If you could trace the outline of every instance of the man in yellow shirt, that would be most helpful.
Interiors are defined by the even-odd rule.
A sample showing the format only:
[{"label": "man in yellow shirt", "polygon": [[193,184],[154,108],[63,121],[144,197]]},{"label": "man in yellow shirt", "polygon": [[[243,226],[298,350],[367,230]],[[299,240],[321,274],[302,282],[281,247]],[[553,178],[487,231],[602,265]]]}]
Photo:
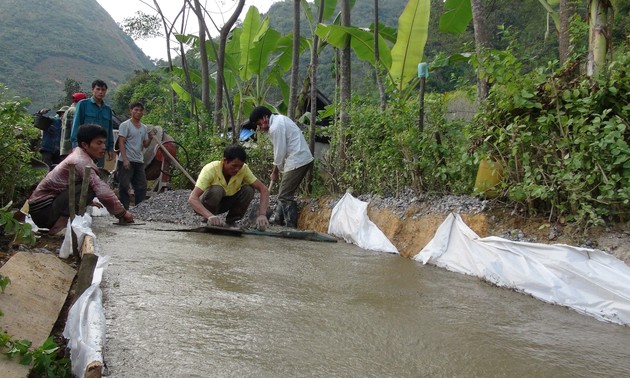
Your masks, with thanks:
[{"label": "man in yellow shirt", "polygon": [[[244,216],[254,196],[254,190],[258,190],[260,194],[260,204],[256,221],[257,228],[264,230],[269,224],[266,215],[269,202],[269,192],[267,187],[255,177],[245,162],[247,157],[244,148],[235,144],[225,148],[222,160],[209,163],[202,168],[194,188],[189,197],[188,202],[194,211],[207,219],[208,226],[232,226]],[[217,215],[227,211],[225,223]]]}]

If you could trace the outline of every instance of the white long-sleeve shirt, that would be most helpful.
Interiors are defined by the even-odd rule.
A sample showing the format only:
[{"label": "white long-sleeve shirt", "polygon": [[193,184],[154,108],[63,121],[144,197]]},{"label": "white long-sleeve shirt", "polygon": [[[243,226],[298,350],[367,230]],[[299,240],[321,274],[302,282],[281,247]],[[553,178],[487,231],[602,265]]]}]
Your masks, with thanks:
[{"label": "white long-sleeve shirt", "polygon": [[269,134],[274,150],[274,163],[278,168],[280,172],[287,172],[303,166],[314,160],[307,143],[300,129],[290,118],[283,115],[272,114],[269,121]]}]

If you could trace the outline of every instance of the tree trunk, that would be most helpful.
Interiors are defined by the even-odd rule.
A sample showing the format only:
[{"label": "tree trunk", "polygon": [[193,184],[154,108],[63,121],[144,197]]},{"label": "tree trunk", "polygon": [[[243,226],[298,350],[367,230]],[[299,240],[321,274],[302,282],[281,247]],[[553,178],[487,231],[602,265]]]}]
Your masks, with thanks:
[{"label": "tree trunk", "polygon": [[[225,50],[230,30],[237,20],[244,7],[245,0],[238,0],[238,3],[234,12],[232,15],[220,30],[219,43],[219,49],[217,53],[217,65],[216,90],[215,103],[214,122],[217,127],[217,130],[220,130],[223,123],[223,115],[222,111],[223,99],[223,94],[225,83],[223,74],[225,63]],[[231,118],[232,126],[234,127],[234,121],[232,116]],[[236,131],[232,134],[236,135]]]},{"label": "tree trunk", "polygon": [[379,0],[374,0],[374,46],[375,68],[376,81],[379,92],[380,106],[381,111],[385,111],[387,105],[385,91],[381,75],[380,58],[378,42],[379,30]]},{"label": "tree trunk", "polygon": [[[350,36],[347,36],[344,46],[341,50],[340,69],[340,106],[339,149],[339,163],[342,168],[346,159],[346,145],[345,130],[349,124],[350,120],[349,110],[351,99],[351,59]],[[341,0],[341,22],[342,26],[351,27],[350,14],[350,0]]]},{"label": "tree trunk", "polygon": [[[201,71],[202,88],[202,103],[207,114],[211,112],[210,105],[210,95],[209,74],[208,57],[206,49],[206,27],[201,6],[199,0],[194,0],[194,9],[199,26],[199,47]],[[203,117],[201,128],[205,130],[205,117]]]},{"label": "tree trunk", "polygon": [[290,91],[288,109],[288,117],[295,120],[296,112],[296,108],[298,93],[298,84],[299,62],[300,34],[300,0],[294,0],[293,5],[293,31],[292,64],[290,82]]},{"label": "tree trunk", "polygon": [[485,21],[486,17],[484,7],[481,0],[471,0],[473,20],[475,43],[477,58],[479,62],[479,66],[477,70],[477,87],[478,101],[481,102],[487,98],[489,93],[489,83],[487,77],[484,73],[483,65],[484,61],[485,48],[489,46],[489,35]]},{"label": "tree trunk", "polygon": [[599,74],[604,71],[607,63],[607,56],[611,43],[611,34],[610,30],[612,9],[612,5],[609,0],[589,0],[589,49],[587,67],[587,75],[590,77],[595,77]]},{"label": "tree trunk", "polygon": [[571,18],[576,13],[575,0],[560,0],[559,7],[559,61],[562,66],[570,57],[571,51],[569,27]]}]

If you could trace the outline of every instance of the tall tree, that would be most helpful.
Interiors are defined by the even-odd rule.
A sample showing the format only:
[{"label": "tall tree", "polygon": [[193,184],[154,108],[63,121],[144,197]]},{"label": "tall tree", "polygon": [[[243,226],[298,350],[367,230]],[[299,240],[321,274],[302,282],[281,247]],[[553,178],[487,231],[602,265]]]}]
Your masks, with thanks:
[{"label": "tall tree", "polygon": [[611,45],[612,5],[610,0],[589,0],[588,4],[589,16],[589,49],[587,67],[587,75],[590,77],[596,76],[605,69],[607,58]]},{"label": "tall tree", "polygon": [[290,91],[288,109],[288,117],[294,119],[295,119],[298,93],[298,78],[299,68],[300,46],[300,0],[293,0],[293,30],[292,61],[290,84]]},{"label": "tall tree", "polygon": [[[231,16],[225,24],[220,28],[219,43],[219,48],[217,52],[217,68],[216,89],[215,102],[214,123],[219,129],[223,122],[222,106],[223,102],[223,92],[225,84],[225,80],[223,74],[225,63],[225,50],[229,34],[232,27],[235,23],[240,15],[244,7],[245,0],[238,0],[236,8]],[[234,127],[234,121],[232,117],[232,126]]]},{"label": "tall tree", "polygon": [[[210,87],[209,82],[210,78],[209,71],[208,58],[206,44],[206,31],[207,29],[204,18],[204,14],[199,0],[194,0],[194,4],[193,9],[197,17],[199,28],[199,47],[201,71],[202,88],[202,103],[207,114],[211,112],[210,106]],[[205,122],[202,122],[202,128],[205,128]]]},{"label": "tall tree", "polygon": [[374,0],[374,32],[373,30],[374,38],[374,48],[375,70],[375,74],[377,86],[379,91],[380,107],[382,111],[386,111],[386,100],[385,91],[382,79],[381,72],[379,45],[379,0]]},{"label": "tall tree", "polygon": [[559,5],[559,29],[558,33],[559,47],[559,61],[562,66],[570,57],[571,51],[569,27],[572,16],[576,14],[576,8],[575,4],[576,0],[560,0]]},{"label": "tall tree", "polygon": [[485,22],[486,18],[485,12],[482,0],[471,0],[472,16],[474,29],[475,45],[477,57],[479,64],[477,71],[477,89],[478,99],[480,102],[487,98],[489,93],[489,83],[488,78],[483,69],[484,53],[485,49],[489,47],[490,43],[488,30]]},{"label": "tall tree", "polygon": [[[339,162],[343,167],[343,163],[346,159],[346,145],[345,130],[349,124],[350,120],[349,110],[351,99],[351,56],[350,35],[346,35],[342,49],[341,47],[340,60],[340,100],[339,155]],[[341,23],[343,27],[351,27],[350,0],[341,0]]]}]

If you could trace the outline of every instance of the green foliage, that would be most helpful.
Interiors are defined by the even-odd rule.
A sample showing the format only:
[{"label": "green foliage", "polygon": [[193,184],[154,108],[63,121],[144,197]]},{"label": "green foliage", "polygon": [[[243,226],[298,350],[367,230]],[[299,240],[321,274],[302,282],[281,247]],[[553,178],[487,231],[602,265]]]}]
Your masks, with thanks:
[{"label": "green foliage", "polygon": [[37,145],[39,131],[33,125],[33,118],[25,112],[25,107],[29,100],[10,97],[8,93],[8,89],[0,84],[0,162],[0,203],[3,205],[9,202],[16,200],[19,194],[24,191],[37,181],[38,173],[30,168],[30,159],[35,156],[34,151]]},{"label": "green foliage", "polygon": [[10,358],[19,358],[19,363],[23,365],[32,365],[31,374],[38,377],[51,377],[49,378],[71,377],[71,367],[69,359],[65,357],[61,358],[57,358],[59,347],[50,336],[40,347],[31,350],[32,342],[28,340],[13,340],[12,337],[4,332],[0,332],[0,350],[3,350],[3,354]]},{"label": "green foliage", "polygon": [[0,210],[0,229],[3,234],[15,235],[13,243],[31,245],[35,244],[36,240],[35,234],[33,233],[31,225],[27,223],[21,223],[14,219],[13,214],[9,210],[11,202]]},{"label": "green foliage", "polygon": [[[427,118],[422,133],[418,131],[418,104],[412,101],[392,106],[382,113],[373,103],[354,100],[351,112],[351,123],[346,131],[346,138],[349,142],[346,149],[347,159],[343,164],[332,160],[329,156],[336,156],[339,140],[333,139],[331,143],[331,152],[326,160],[324,180],[328,180],[326,186],[335,191],[344,190],[351,186],[354,193],[375,193],[395,195],[402,193],[404,189],[411,188],[417,191],[426,191],[444,193],[467,193],[471,192],[474,169],[472,158],[466,152],[467,146],[467,132],[460,122],[445,120],[445,97],[441,95],[430,95],[425,100]],[[333,126],[329,132],[333,135],[337,134]]]},{"label": "green foliage", "polygon": [[[9,277],[5,276],[4,276],[0,274],[0,293],[4,293],[4,292],[6,288],[10,283],[11,281]],[[1,316],[1,312],[0,314]]]},{"label": "green foliage", "polygon": [[630,210],[630,154],[629,137],[630,101],[630,54],[627,50],[609,66],[609,77],[593,81],[574,74],[578,62],[554,72],[549,68],[515,76],[509,68],[517,65],[505,59],[493,60],[502,70],[491,70],[498,84],[492,88],[486,111],[479,113],[475,123],[476,131],[484,141],[484,148],[477,151],[478,155],[489,153],[503,162],[506,173],[504,180],[505,191],[510,199],[529,208],[586,224],[599,224],[606,220],[625,218]]}]

